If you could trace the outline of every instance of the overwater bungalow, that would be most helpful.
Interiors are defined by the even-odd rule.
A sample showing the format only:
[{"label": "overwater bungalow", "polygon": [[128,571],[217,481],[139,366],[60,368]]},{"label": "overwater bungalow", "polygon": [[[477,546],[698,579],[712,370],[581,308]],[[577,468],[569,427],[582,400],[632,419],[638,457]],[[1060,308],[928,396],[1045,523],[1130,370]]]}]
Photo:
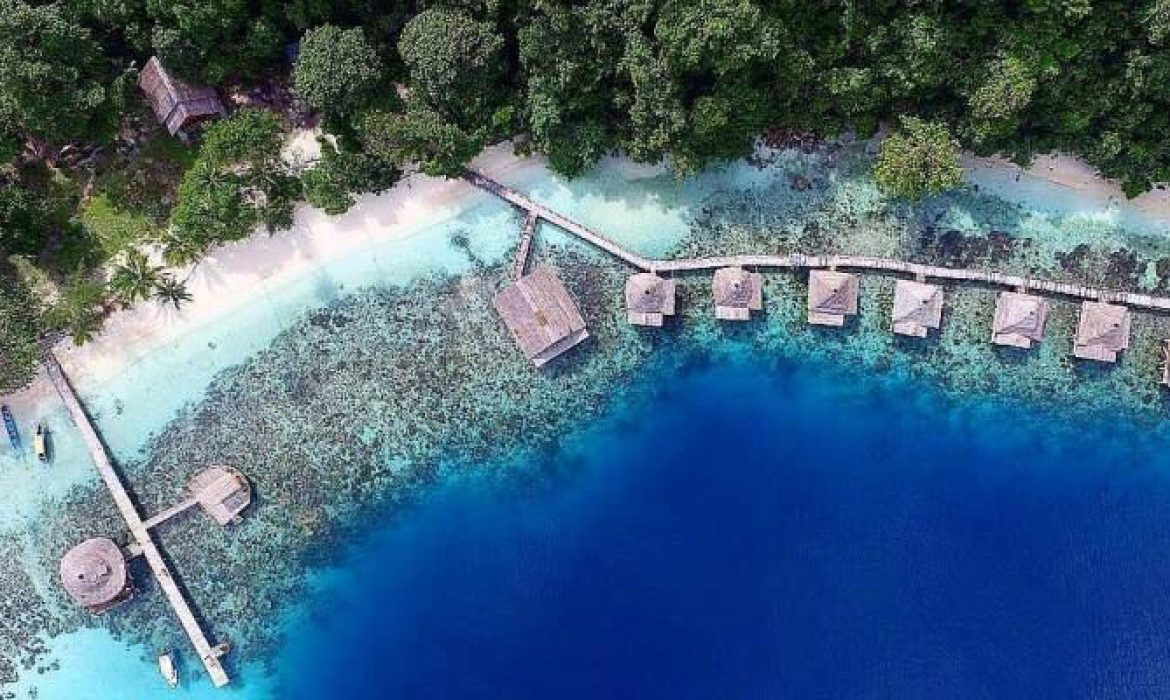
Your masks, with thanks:
[{"label": "overwater bungalow", "polygon": [[844,325],[846,317],[857,313],[858,309],[859,281],[857,275],[829,270],[811,270],[809,277],[808,300],[808,322],[812,324],[839,327]]},{"label": "overwater bungalow", "polygon": [[70,549],[61,559],[59,568],[62,584],[66,591],[76,602],[96,615],[131,597],[133,593],[125,557],[121,549],[108,538],[92,538]]},{"label": "overwater bungalow", "polygon": [[151,57],[139,74],[138,84],[160,123],[164,125],[172,136],[210,119],[226,116],[226,111],[215,89],[210,87],[190,85],[171,75],[157,57]]},{"label": "overwater bungalow", "polygon": [[674,315],[676,293],[674,280],[660,277],[653,273],[637,273],[628,278],[625,289],[628,323],[636,325],[659,327],[663,325],[664,317]]},{"label": "overwater bungalow", "polygon": [[714,274],[712,286],[717,318],[721,320],[740,321],[750,320],[751,312],[762,310],[762,291],[763,279],[761,274],[749,272],[740,267],[727,267],[718,269]]},{"label": "overwater bungalow", "polygon": [[1129,309],[1125,306],[1096,302],[1083,302],[1081,309],[1073,352],[1076,358],[1112,363],[1116,362],[1118,353],[1126,349],[1129,344],[1130,324],[1131,318]]},{"label": "overwater bungalow", "polygon": [[906,280],[898,280],[895,285],[892,315],[892,329],[894,333],[922,338],[926,336],[929,329],[936,329],[940,328],[943,303],[943,294],[941,288],[935,285]]},{"label": "overwater bungalow", "polygon": [[997,298],[991,340],[994,344],[1025,349],[1031,348],[1033,343],[1042,340],[1049,311],[1048,302],[1041,297],[1015,292],[1001,292]]},{"label": "overwater bungalow", "polygon": [[244,475],[232,467],[219,465],[210,467],[191,478],[187,485],[191,496],[212,519],[221,526],[237,522],[241,513],[251,502],[251,488]]},{"label": "overwater bungalow", "polygon": [[541,367],[589,337],[584,320],[568,292],[552,270],[543,265],[502,290],[493,298],[493,306],[501,316],[521,350],[537,367]]}]

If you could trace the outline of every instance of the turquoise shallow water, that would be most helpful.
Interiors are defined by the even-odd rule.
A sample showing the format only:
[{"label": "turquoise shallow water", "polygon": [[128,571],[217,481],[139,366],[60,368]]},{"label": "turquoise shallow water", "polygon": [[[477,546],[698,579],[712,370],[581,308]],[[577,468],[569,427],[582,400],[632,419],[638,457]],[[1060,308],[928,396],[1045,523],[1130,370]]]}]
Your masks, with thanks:
[{"label": "turquoise shallow water", "polygon": [[[566,553],[598,558],[611,543],[599,521],[612,511],[634,519],[647,542],[662,534],[629,511],[630,498],[666,516],[669,504],[652,500],[669,474],[648,445],[688,426],[686,416],[726,404],[732,424],[766,417],[768,441],[748,445],[737,460],[757,463],[759,454],[816,432],[767,400],[787,398],[875,450],[890,452],[890,465],[846,450],[804,507],[827,509],[833,498],[859,498],[834,489],[834,479],[857,479],[859,466],[875,462],[869,485],[907,470],[920,508],[942,484],[938,463],[965,460],[954,445],[967,446],[998,475],[1019,468],[1031,449],[1042,453],[1017,494],[1004,476],[977,506],[994,512],[994,497],[1014,497],[1025,516],[1042,509],[1046,474],[1066,500],[1118,533],[1153,537],[1158,512],[1092,511],[1083,498],[1116,488],[1121,499],[1137,499],[1153,482],[1108,483],[1109,472],[1095,471],[1091,485],[1063,481],[1061,460],[1072,461],[1071,471],[1138,462],[1156,476],[1161,414],[1150,372],[1159,323],[1151,320],[1121,369],[1103,374],[1063,363],[1071,309],[1058,312],[1050,342],[1031,356],[991,354],[982,342],[987,296],[955,294],[947,309],[947,337],[919,345],[894,342],[884,330],[885,285],[867,280],[862,321],[840,334],[810,332],[799,318],[801,280],[770,279],[766,320],[745,329],[719,329],[707,317],[702,279],[687,284],[679,328],[654,337],[623,329],[616,306],[622,271],[553,231],[542,231],[538,256],[583,271],[569,281],[598,338],[570,361],[539,379],[518,359],[485,303],[520,221],[498,202],[474,201],[466,210],[399,243],[324,267],[235,316],[143,359],[107,385],[81,388],[111,446],[135,482],[175,483],[206,459],[231,459],[250,473],[264,499],[240,530],[222,536],[198,525],[165,532],[164,541],[217,632],[238,640],[240,658],[285,660],[275,678],[257,666],[236,667],[240,686],[213,694],[190,664],[190,697],[275,698],[277,682],[320,688],[323,679],[287,673],[312,655],[340,654],[329,667],[351,662],[353,649],[406,657],[407,641],[476,645],[450,636],[450,625],[425,625],[442,600],[419,591],[418,582],[481,575],[494,598],[478,602],[474,590],[445,589],[469,606],[527,607],[510,585],[553,585],[528,568],[513,538],[543,548],[562,587],[576,569],[551,555],[558,532],[573,534]],[[764,167],[735,163],[684,183],[616,161],[571,186],[541,174],[510,183],[650,255],[712,247],[754,250],[827,244],[856,252],[918,251],[925,226],[971,235],[974,249],[990,229],[1004,228],[1023,242],[1002,265],[1054,267],[1055,254],[1100,238],[1103,253],[1130,243],[1150,259],[1166,253],[1153,231],[1126,231],[1093,214],[1050,213],[1036,192],[1024,192],[1022,208],[960,195],[907,214],[888,207],[843,155],[784,153]],[[56,406],[43,406],[60,431],[60,457],[50,477],[0,456],[13,532],[4,551],[26,558],[50,629],[70,629],[87,620],[59,607],[50,574],[57,548],[111,522],[76,484],[93,483]],[[150,594],[105,620],[131,647],[99,630],[64,635],[55,643],[58,671],[27,674],[16,693],[76,699],[101,686],[109,697],[152,697],[158,682],[151,658],[156,649],[177,644],[156,594]],[[782,361],[789,370],[749,364],[729,381],[772,386],[775,396],[716,394],[704,388],[711,374],[680,369],[673,360],[722,363],[745,354]],[[694,385],[711,400],[662,417],[636,413],[654,383]],[[334,548],[343,536],[367,531],[371,522],[386,524],[346,553],[406,563],[378,586],[363,562],[336,568]],[[856,365],[855,392],[823,394],[815,381],[784,381],[785,371]],[[944,429],[930,452],[898,452],[902,441],[880,442],[882,431],[904,432],[928,416]],[[364,612],[378,606],[365,596],[390,590],[396,597],[384,638],[354,640]],[[320,647],[259,640],[256,625],[308,625]],[[1127,416],[1120,435],[1102,434],[1098,453],[1084,450],[1083,421],[1106,414]],[[388,675],[384,682],[425,693],[445,688],[423,677],[443,656],[414,657],[420,676]],[[720,485],[727,498],[756,478],[797,479],[808,472],[766,474],[754,469]],[[612,422],[615,409],[642,430],[580,433],[595,416]],[[1047,397],[1061,404],[1055,415],[1001,413],[1005,399],[1035,406]],[[1129,548],[1119,564],[1151,582],[1159,564]],[[792,530],[775,548],[804,552],[797,523],[769,522],[760,511],[758,527]],[[521,475],[502,482],[489,478],[429,498],[434,489],[479,472]],[[525,650],[495,635],[510,617],[483,620],[479,642],[495,639],[516,655]],[[150,511],[174,499],[165,488],[142,487],[141,499]],[[647,481],[631,487],[625,457],[640,454]],[[808,581],[788,580],[786,590],[755,588],[785,604]],[[451,520],[485,535],[461,551]],[[986,476],[970,465],[955,472],[957,491]],[[563,433],[579,436],[576,455],[549,450]],[[586,591],[599,618],[617,613],[598,591]],[[305,589],[288,583],[303,576],[305,547],[310,568],[324,567]],[[183,563],[192,549],[207,544],[214,553],[204,565]],[[483,559],[492,550],[513,564],[503,577]],[[882,423],[891,406],[905,407],[908,424]],[[874,513],[910,508],[887,493]],[[552,602],[569,614],[572,588],[561,588]],[[683,596],[673,614],[684,618],[697,612]],[[794,173],[810,177],[811,190],[789,186]],[[466,673],[504,673],[463,660]],[[744,572],[761,572],[759,556],[741,561]],[[961,588],[936,588],[935,595],[955,601]],[[813,561],[830,568],[828,540]],[[527,540],[516,535],[517,520],[535,529]],[[1135,593],[1116,605],[1151,605]],[[624,575],[653,577],[629,561]],[[656,352],[659,344],[678,344],[681,354]],[[420,298],[438,304],[435,312],[418,311]],[[464,275],[464,282],[431,281],[435,276]],[[1003,580],[1003,600],[1021,580]],[[430,548],[452,554],[451,570]],[[1055,528],[1043,536],[1071,547]],[[277,456],[253,454],[258,440]],[[569,657],[550,655],[545,665],[561,665]],[[417,563],[419,579],[402,578]]]}]

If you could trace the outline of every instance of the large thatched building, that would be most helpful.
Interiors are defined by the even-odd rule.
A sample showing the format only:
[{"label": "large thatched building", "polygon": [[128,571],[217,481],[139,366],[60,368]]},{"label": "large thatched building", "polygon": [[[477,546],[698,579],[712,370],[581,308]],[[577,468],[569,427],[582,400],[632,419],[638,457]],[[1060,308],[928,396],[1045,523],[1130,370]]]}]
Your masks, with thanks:
[{"label": "large thatched building", "polygon": [[226,116],[226,111],[214,88],[203,86],[192,86],[171,75],[157,57],[152,57],[139,74],[138,83],[157,118],[167,129],[172,136],[210,119]]},{"label": "large thatched building", "polygon": [[857,275],[829,270],[811,270],[809,277],[808,300],[808,322],[812,324],[839,327],[844,325],[847,316],[854,315],[858,312],[859,281]]},{"label": "large thatched building", "polygon": [[994,344],[1027,349],[1035,342],[1042,340],[1049,311],[1048,302],[1041,297],[1015,292],[1001,292],[997,299],[991,339]]},{"label": "large thatched building", "polygon": [[653,273],[637,273],[628,278],[625,288],[628,323],[636,325],[659,327],[663,325],[665,316],[674,316],[676,292],[674,280],[660,277]]},{"label": "large thatched building", "polygon": [[891,321],[893,333],[924,338],[930,329],[938,329],[941,324],[943,301],[943,294],[940,287],[920,282],[905,280],[897,280],[895,287]]},{"label": "large thatched building", "polygon": [[1124,306],[1096,302],[1083,302],[1081,310],[1073,351],[1076,358],[1112,363],[1116,362],[1118,353],[1128,348],[1129,342],[1131,317],[1129,309]]},{"label": "large thatched building", "polygon": [[62,584],[68,594],[78,603],[93,613],[100,613],[131,597],[133,593],[124,554],[114,542],[106,538],[94,538],[85,541],[68,551],[61,559],[59,569]]},{"label": "large thatched building", "polygon": [[584,320],[566,289],[549,267],[539,267],[499,292],[493,299],[493,305],[502,318],[522,351],[538,368],[589,337]]},{"label": "large thatched building", "polygon": [[762,310],[762,295],[763,277],[758,273],[749,272],[740,267],[727,267],[719,269],[714,273],[712,287],[716,310],[716,317],[721,320],[742,321],[750,320],[751,312]]}]

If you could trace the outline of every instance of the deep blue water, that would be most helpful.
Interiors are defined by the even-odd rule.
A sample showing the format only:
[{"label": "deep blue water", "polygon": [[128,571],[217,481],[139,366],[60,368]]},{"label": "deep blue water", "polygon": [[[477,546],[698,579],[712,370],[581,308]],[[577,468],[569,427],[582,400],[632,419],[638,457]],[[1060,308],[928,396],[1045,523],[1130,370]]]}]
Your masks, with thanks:
[{"label": "deep blue water", "polygon": [[557,453],[535,469],[558,474],[544,485],[481,478],[445,488],[358,547],[309,629],[279,660],[289,698],[1170,698],[1170,465],[1170,451],[1128,426],[1053,432],[1059,418],[1025,421],[1026,411],[950,404],[911,381],[856,381],[816,370],[738,366],[697,370],[671,378],[669,390],[618,420],[598,425],[579,442],[589,449]]}]

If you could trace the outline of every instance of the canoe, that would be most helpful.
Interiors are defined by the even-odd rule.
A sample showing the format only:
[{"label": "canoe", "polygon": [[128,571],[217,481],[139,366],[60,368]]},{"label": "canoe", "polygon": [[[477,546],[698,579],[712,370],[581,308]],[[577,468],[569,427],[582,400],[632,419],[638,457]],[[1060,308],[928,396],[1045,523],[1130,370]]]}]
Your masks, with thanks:
[{"label": "canoe", "polygon": [[39,460],[46,463],[49,461],[48,444],[48,429],[42,424],[38,424],[34,438],[34,452]]},{"label": "canoe", "polygon": [[13,449],[19,451],[21,447],[21,443],[16,423],[10,410],[7,405],[1,405],[0,411],[10,443]]},{"label": "canoe", "polygon": [[160,673],[166,682],[169,688],[176,688],[179,684],[179,678],[172,654],[168,652],[158,656],[158,662]]}]

